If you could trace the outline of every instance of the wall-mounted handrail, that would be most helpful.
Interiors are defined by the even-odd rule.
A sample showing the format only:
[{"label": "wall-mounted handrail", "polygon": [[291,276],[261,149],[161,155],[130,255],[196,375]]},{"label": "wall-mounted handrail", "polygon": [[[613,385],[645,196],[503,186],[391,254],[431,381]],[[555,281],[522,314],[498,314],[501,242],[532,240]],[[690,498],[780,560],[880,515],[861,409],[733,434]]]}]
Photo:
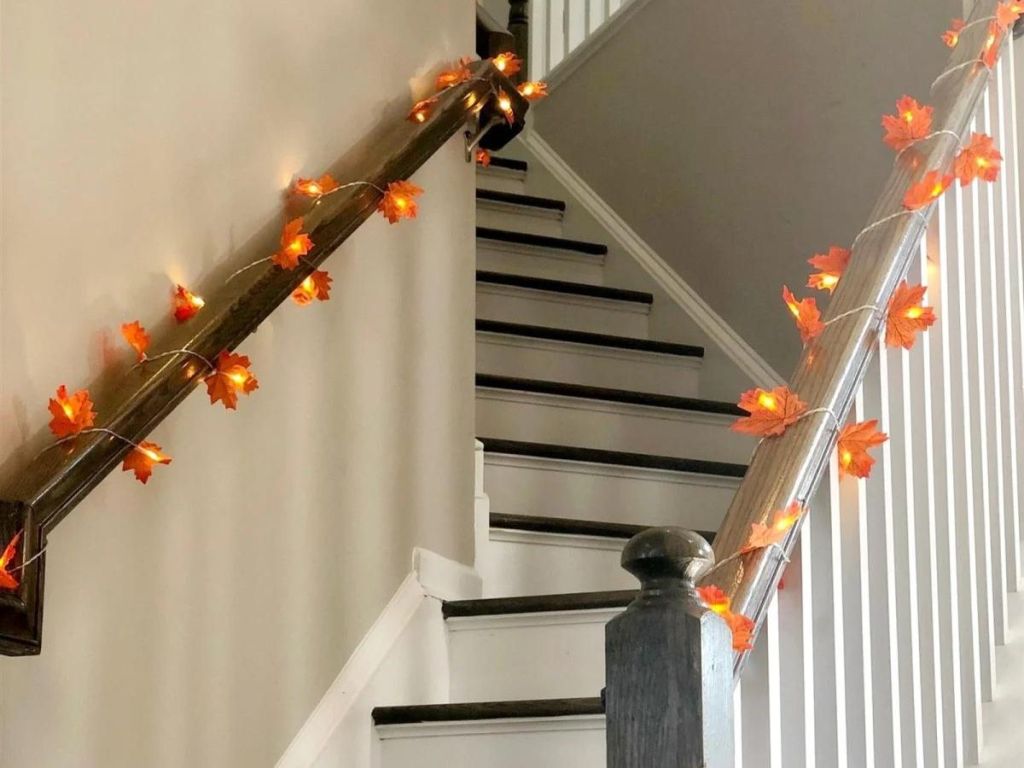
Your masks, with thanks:
[{"label": "wall-mounted handrail", "polygon": [[[989,80],[989,71],[979,58],[989,34],[987,19],[995,16],[998,0],[978,0],[946,67],[933,84],[929,103],[934,106],[933,135],[901,153],[854,249],[853,255],[823,318],[825,322],[849,313],[828,327],[816,342],[806,348],[789,385],[813,413],[789,428],[783,435],[764,440],[759,445],[714,541],[719,562],[742,550],[754,523],[763,521],[773,510],[785,508],[791,500],[808,501],[825,471],[836,445],[839,429],[854,402],[885,321],[885,311],[899,282],[903,279],[927,224],[930,209],[917,214],[904,211],[902,203],[907,189],[932,169],[950,173],[959,145],[956,136],[963,137],[975,115]],[[731,597],[732,611],[748,616],[760,628],[788,557],[799,538],[799,524],[790,531],[781,547],[756,550],[734,558],[702,579],[701,585],[718,585]],[[746,654],[734,657],[734,676],[738,679]],[[855,310],[867,306],[881,308],[876,312]]]},{"label": "wall-mounted handrail", "polygon": [[[208,371],[202,362],[239,345],[376,210],[381,188],[411,175],[470,120],[486,127],[499,118],[500,125],[483,139],[483,147],[498,148],[522,128],[528,105],[511,82],[486,61],[472,65],[473,78],[440,94],[437,106],[426,121],[419,125],[400,117],[374,135],[372,147],[345,168],[344,180],[356,179],[372,183],[342,190],[322,199],[304,215],[304,229],[316,244],[296,270],[285,271],[266,261],[226,282],[224,278],[250,258],[241,252],[223,266],[215,285],[200,293],[207,299],[203,311],[187,324],[174,328],[153,342],[155,351],[185,349],[193,353],[169,357],[133,368],[111,381],[100,381],[91,386],[102,421],[96,425],[139,443],[195,389]],[[0,654],[17,655],[39,653],[41,630],[44,556],[34,560],[45,545],[46,537],[95,486],[122,461],[132,445],[107,433],[82,434],[67,450],[47,450],[12,473],[14,479],[0,488],[0,536],[6,543],[17,531],[25,531],[18,563],[32,561],[23,571],[19,591],[0,593]],[[493,102],[500,90],[511,100],[516,121],[510,126]]]}]

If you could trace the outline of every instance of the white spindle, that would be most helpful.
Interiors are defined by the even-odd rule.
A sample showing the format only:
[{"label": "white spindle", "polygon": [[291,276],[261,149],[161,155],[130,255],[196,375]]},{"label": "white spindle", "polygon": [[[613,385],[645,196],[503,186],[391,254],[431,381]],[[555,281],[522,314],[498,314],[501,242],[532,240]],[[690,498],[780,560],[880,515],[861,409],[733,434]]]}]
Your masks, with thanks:
[{"label": "white spindle", "polygon": [[782,768],[781,755],[779,641],[778,603],[773,601],[743,676],[743,768]]},{"label": "white spindle", "polygon": [[780,727],[782,735],[782,751],[781,764],[787,768],[809,768],[814,765],[814,725],[815,721],[814,666],[813,644],[815,637],[811,567],[813,546],[810,525],[804,524],[800,540],[784,573],[783,585],[778,592],[778,623],[786,639],[779,655],[779,673]]}]

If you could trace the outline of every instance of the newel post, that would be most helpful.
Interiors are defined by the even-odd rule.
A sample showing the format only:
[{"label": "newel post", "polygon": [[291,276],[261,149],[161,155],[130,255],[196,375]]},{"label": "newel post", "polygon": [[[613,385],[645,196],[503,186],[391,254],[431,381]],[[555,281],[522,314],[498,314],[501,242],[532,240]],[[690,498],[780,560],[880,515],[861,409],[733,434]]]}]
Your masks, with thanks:
[{"label": "newel post", "polygon": [[522,59],[523,63],[521,71],[511,79],[518,83],[529,79],[529,0],[509,0],[510,8],[508,24],[509,31],[514,36],[516,45],[516,54]]},{"label": "newel post", "polygon": [[731,634],[724,620],[705,608],[695,592],[695,580],[715,561],[711,546],[698,534],[678,528],[652,528],[637,535],[625,546],[621,565],[641,581],[641,592],[635,601],[606,627],[606,700],[608,768],[732,768],[734,762],[732,701],[733,697]]}]

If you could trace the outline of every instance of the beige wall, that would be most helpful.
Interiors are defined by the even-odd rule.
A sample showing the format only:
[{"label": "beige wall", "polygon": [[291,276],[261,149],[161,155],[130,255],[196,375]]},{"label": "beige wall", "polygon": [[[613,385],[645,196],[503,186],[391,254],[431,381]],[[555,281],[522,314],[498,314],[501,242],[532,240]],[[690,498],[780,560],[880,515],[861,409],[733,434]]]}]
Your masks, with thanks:
[{"label": "beige wall", "polygon": [[[303,309],[284,306],[241,349],[253,358],[261,389],[228,413],[197,392],[153,435],[175,458],[144,487],[118,470],[50,537],[43,653],[39,658],[0,660],[0,766],[45,767],[272,766],[406,573],[415,544],[467,562],[472,558],[473,174],[456,139],[414,177],[426,190],[420,220],[392,227],[377,216],[327,263],[336,281],[332,302]],[[45,425],[47,397],[59,383],[82,387],[123,353],[117,324],[136,318],[150,325],[167,312],[171,281],[199,284],[218,262],[278,214],[281,191],[295,173],[314,173],[349,149],[379,121],[402,115],[440,62],[473,50],[473,0],[311,0],[299,6],[265,0],[142,2],[138,0],[2,0],[2,249],[0,253],[0,442],[5,457]]]},{"label": "beige wall", "polygon": [[960,13],[960,0],[826,0],[794,0],[777,4],[725,1],[654,0],[535,111],[535,125],[542,136],[775,368],[787,376],[796,362],[800,344],[779,297],[783,281],[795,289],[806,283],[807,258],[832,243],[847,244],[862,226],[890,168],[893,154],[881,141],[880,118],[904,92],[924,99],[948,52],[938,39],[951,17]]}]

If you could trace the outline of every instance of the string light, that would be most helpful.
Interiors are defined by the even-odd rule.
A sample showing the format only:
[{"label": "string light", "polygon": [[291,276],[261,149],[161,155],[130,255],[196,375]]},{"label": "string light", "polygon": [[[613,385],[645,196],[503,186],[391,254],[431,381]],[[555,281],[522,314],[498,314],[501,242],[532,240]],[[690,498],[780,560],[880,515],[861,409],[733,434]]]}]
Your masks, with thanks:
[{"label": "string light", "polygon": [[249,369],[251,364],[250,359],[246,356],[222,351],[218,357],[213,371],[204,378],[211,404],[221,402],[226,409],[236,410],[239,395],[248,395],[259,387],[258,381]]},{"label": "string light", "polygon": [[175,288],[173,296],[173,312],[175,320],[180,324],[189,320],[195,316],[205,305],[205,300],[201,297],[193,293],[178,283]]},{"label": "string light", "polygon": [[434,108],[438,102],[437,97],[431,97],[420,101],[415,104],[408,115],[407,119],[413,122],[422,124],[429,118],[432,113]]},{"label": "string light", "polygon": [[467,65],[473,60],[469,57],[462,57],[455,68],[443,71],[436,77],[435,86],[437,91],[442,91],[468,81],[472,78],[472,73]]},{"label": "string light", "polygon": [[48,409],[52,417],[49,426],[52,433],[59,438],[71,437],[79,434],[84,430],[93,426],[96,417],[88,390],[84,389],[69,395],[66,386],[62,384],[57,388],[55,397],[49,400]]},{"label": "string light", "polygon": [[832,245],[826,254],[814,254],[807,262],[819,271],[809,276],[807,287],[826,290],[831,294],[835,289],[842,275],[849,263],[852,254],[851,250]]},{"label": "string light", "polygon": [[122,324],[120,328],[122,336],[129,345],[136,353],[138,362],[143,362],[146,358],[146,353],[150,344],[150,336],[142,325],[137,321],[132,321],[134,322]]},{"label": "string light", "polygon": [[477,148],[475,152],[475,162],[482,167],[489,167],[491,163],[492,155],[487,149]]},{"label": "string light", "polygon": [[13,537],[0,555],[0,590],[16,591],[20,585],[15,573],[10,567],[17,555],[17,547],[24,532],[18,531]]},{"label": "string light", "polygon": [[927,172],[921,180],[909,188],[904,198],[903,205],[909,211],[919,210],[930,205],[942,195],[954,180],[953,176],[936,170],[932,170]]},{"label": "string light", "polygon": [[388,184],[387,188],[378,204],[378,209],[392,225],[404,218],[413,219],[417,217],[418,207],[414,198],[423,193],[422,189],[413,183],[406,181],[396,181]]},{"label": "string light", "polygon": [[286,270],[294,270],[298,265],[300,258],[308,254],[313,247],[313,242],[308,235],[302,232],[303,224],[303,217],[298,217],[287,222],[284,226],[280,240],[280,248],[270,259],[274,264]]},{"label": "string light", "polygon": [[319,179],[315,179],[298,178],[294,184],[294,190],[297,194],[318,200],[320,198],[337,190],[339,186],[337,182],[330,173],[325,173]]},{"label": "string light", "polygon": [[515,75],[520,71],[522,64],[522,60],[512,52],[504,52],[493,57],[492,62],[498,71],[508,77]]},{"label": "string light", "polygon": [[949,29],[943,33],[942,38],[943,42],[950,48],[955,48],[959,42],[961,32],[965,26],[964,20],[959,18],[953,20]]},{"label": "string light", "polygon": [[771,437],[783,434],[788,427],[796,422],[806,409],[806,405],[784,385],[770,390],[757,388],[746,391],[741,396],[737,406],[751,414],[736,420],[731,428],[735,431],[759,437]]},{"label": "string light", "polygon": [[505,117],[506,121],[511,125],[515,122],[515,114],[513,108],[511,99],[504,90],[499,90],[498,95],[497,104],[499,109]]},{"label": "string light", "polygon": [[534,101],[539,100],[548,96],[548,87],[547,83],[539,81],[526,81],[517,86],[517,90],[523,97],[529,101]]},{"label": "string light", "polygon": [[291,296],[292,300],[300,306],[307,306],[315,300],[322,301],[329,301],[332,279],[326,271],[316,270],[307,276]]}]

